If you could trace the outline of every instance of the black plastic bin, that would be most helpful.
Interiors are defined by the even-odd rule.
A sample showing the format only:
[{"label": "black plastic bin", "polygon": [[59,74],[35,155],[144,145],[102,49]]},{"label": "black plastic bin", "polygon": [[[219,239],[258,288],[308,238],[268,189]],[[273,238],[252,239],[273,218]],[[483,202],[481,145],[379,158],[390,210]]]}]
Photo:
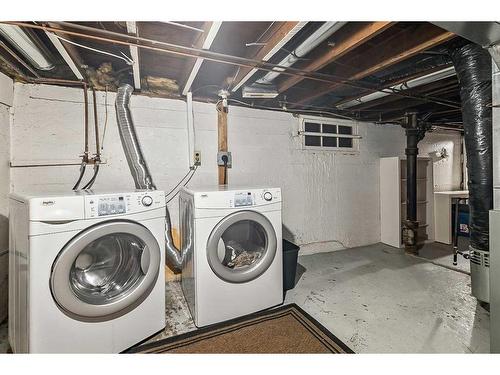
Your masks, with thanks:
[{"label": "black plastic bin", "polygon": [[297,266],[298,252],[300,247],[284,239],[282,240],[283,254],[283,290],[286,291],[295,288],[295,281]]}]

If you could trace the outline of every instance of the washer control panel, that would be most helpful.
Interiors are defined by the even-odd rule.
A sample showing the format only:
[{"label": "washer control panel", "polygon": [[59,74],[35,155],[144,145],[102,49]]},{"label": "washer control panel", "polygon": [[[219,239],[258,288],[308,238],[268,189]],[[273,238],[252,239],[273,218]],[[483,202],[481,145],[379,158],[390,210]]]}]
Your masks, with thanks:
[{"label": "washer control panel", "polygon": [[108,197],[99,197],[97,200],[98,208],[97,212],[98,216],[102,216],[120,214],[126,213],[126,206],[124,196],[110,196]]},{"label": "washer control panel", "polygon": [[234,196],[234,207],[239,207],[252,206],[254,203],[254,198],[252,193],[250,192],[236,192]]},{"label": "washer control panel", "polygon": [[89,218],[93,218],[127,214],[135,213],[158,208],[165,207],[165,197],[163,191],[138,191],[133,193],[113,194],[108,194],[90,195],[85,197],[85,216]]}]

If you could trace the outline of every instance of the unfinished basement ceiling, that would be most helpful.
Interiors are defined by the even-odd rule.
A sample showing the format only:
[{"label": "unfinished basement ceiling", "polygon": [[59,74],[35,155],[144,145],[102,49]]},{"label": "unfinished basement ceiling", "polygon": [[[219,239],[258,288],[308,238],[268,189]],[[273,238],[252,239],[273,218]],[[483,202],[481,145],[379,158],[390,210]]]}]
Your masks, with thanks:
[{"label": "unfinished basement ceiling", "polygon": [[[251,99],[242,97],[242,87],[250,85],[264,76],[273,65],[262,65],[263,60],[270,64],[277,64],[325,23],[317,22],[223,22],[219,25],[211,22],[136,22],[134,26],[139,37],[161,42],[167,45],[135,40],[129,37],[131,27],[125,22],[29,22],[21,26],[45,49],[56,67],[48,71],[39,71],[12,55],[13,46],[2,36],[0,48],[0,70],[18,80],[29,81],[37,78],[60,79],[76,81],[75,75],[47,36],[43,26],[58,29],[57,35],[77,45],[61,41],[86,81],[97,89],[115,90],[120,81],[134,84],[134,69],[136,69],[136,92],[146,95],[181,98],[183,91],[192,91],[195,100],[216,101],[221,88],[230,91],[231,105],[249,105],[263,108],[316,111],[320,114],[330,113],[357,119],[381,122],[397,122],[408,111],[417,111],[435,125],[461,127],[461,113],[457,80],[455,74],[410,88],[404,87],[404,83],[450,67],[449,49],[466,42],[463,38],[428,22],[348,22],[338,26],[330,36],[322,41],[272,82],[279,94],[275,99]],[[132,65],[125,62],[131,55],[130,43],[149,46],[154,48],[138,47],[138,60]],[[197,61],[201,48],[221,55],[214,55],[218,61]],[[187,56],[153,49],[158,48],[179,51],[178,46],[191,48]],[[368,102],[363,97],[379,90],[385,90],[386,94]],[[250,74],[252,68],[267,68]],[[388,88],[403,84],[397,91]],[[137,85],[137,76],[140,80],[140,89]],[[115,55],[103,54],[96,49]]]}]

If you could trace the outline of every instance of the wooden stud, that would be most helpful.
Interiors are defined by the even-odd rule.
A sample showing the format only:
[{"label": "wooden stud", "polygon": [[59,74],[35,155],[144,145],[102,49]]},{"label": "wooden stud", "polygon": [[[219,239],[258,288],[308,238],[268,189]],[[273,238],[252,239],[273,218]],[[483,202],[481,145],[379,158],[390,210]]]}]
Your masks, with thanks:
[{"label": "wooden stud", "polygon": [[[223,107],[222,103],[217,104],[218,124],[218,151],[224,152],[228,152],[227,135],[227,114],[228,114],[227,110]],[[223,166],[218,166],[218,181],[219,185],[223,185],[225,176],[226,170]],[[226,180],[227,183],[227,177]]]},{"label": "wooden stud", "polygon": [[[80,54],[75,46],[63,40],[60,40],[61,43],[75,67],[79,71],[80,77],[75,71],[74,73],[79,80],[81,75],[84,81],[86,73],[82,67],[85,65],[83,60]],[[52,22],[48,22],[48,26],[53,28],[62,29],[58,24]],[[71,37],[68,35],[59,33],[54,31],[54,35],[55,34],[59,36],[64,36],[65,39],[71,40]],[[72,69],[70,65],[71,70]]]},{"label": "wooden stud", "polygon": [[[135,90],[141,90],[141,78],[140,71],[139,54],[139,50],[137,46],[129,46],[131,57],[133,61],[132,69],[133,71],[133,76],[134,86]],[[128,34],[135,36],[139,36],[138,26],[135,21],[126,21],[126,25]]]},{"label": "wooden stud", "polygon": [[[301,69],[310,72],[317,71],[343,56],[357,47],[371,39],[394,24],[394,22],[371,22],[362,25],[352,32],[345,34],[337,41],[333,47],[320,56],[316,58]],[[285,91],[291,87],[302,81],[304,77],[293,76],[288,78],[279,85],[278,90],[280,93]],[[341,33],[342,29],[338,32]]]}]

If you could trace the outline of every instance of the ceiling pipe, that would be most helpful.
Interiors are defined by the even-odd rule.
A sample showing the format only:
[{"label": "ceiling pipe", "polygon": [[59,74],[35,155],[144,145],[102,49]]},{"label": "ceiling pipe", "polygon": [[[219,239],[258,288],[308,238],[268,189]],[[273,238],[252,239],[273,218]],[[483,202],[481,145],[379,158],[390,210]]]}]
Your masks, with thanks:
[{"label": "ceiling pipe", "polygon": [[[312,34],[289,54],[278,63],[278,65],[286,68],[291,66],[297,62],[301,58],[305,56],[316,47],[328,38],[335,32],[347,23],[345,22],[326,22]],[[275,68],[273,72],[269,72],[263,77],[256,81],[257,84],[269,84],[280,75],[280,73],[285,69]]]},{"label": "ceiling pipe", "polygon": [[37,69],[46,71],[48,70],[52,70],[55,66],[48,58],[27,33],[19,26],[6,24],[0,24],[0,35],[7,39],[10,44],[14,47]]},{"label": "ceiling pipe", "polygon": [[397,92],[403,91],[420,86],[451,77],[456,75],[455,68],[452,66],[411,80],[395,85],[381,91],[375,92],[353,100],[337,105],[336,108],[341,109],[345,109],[393,94]]},{"label": "ceiling pipe", "polygon": [[[129,46],[133,45],[140,48],[178,56],[195,57],[202,57],[206,60],[224,64],[252,68],[256,68],[260,70],[269,71],[283,69],[283,67],[270,63],[209,51],[174,44],[140,37],[127,35],[106,30],[65,22],[58,22],[59,25],[74,28],[86,32],[78,32],[22,22],[6,21],[0,21],[0,23],[11,24],[36,29],[61,33],[87,39]],[[381,90],[377,88],[372,88],[358,83],[346,81],[346,77],[339,77],[335,75],[304,71],[290,67],[281,73],[290,76],[299,76],[314,81],[347,86],[375,92]],[[454,108],[460,108],[460,104],[446,100],[443,100],[429,96],[417,96],[400,92],[391,94],[393,95],[408,98],[413,98],[420,99],[427,102],[431,102]],[[127,38],[127,40],[117,39],[118,38]],[[91,33],[97,33],[102,35],[95,35]],[[152,45],[141,44],[143,43],[148,43]],[[129,39],[135,41],[130,43]]]},{"label": "ceiling pipe", "polygon": [[[285,37],[280,40],[262,59],[262,61],[267,61],[282,49],[284,45],[288,43],[308,22],[298,22],[285,36]],[[256,73],[259,69],[253,68],[246,76],[241,79],[239,83],[234,86],[230,91],[235,92]]]}]

